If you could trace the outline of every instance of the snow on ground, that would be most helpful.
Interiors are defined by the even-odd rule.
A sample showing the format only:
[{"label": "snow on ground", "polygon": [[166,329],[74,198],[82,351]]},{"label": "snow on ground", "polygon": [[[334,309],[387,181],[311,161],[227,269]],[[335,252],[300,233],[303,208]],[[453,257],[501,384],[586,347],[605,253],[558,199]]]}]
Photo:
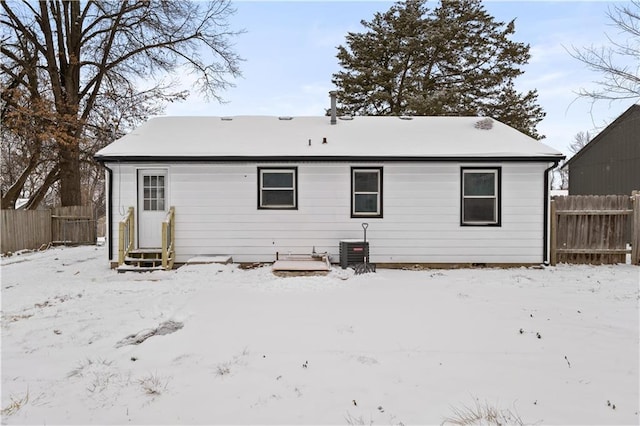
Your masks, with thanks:
[{"label": "snow on ground", "polygon": [[[439,424],[460,409],[486,406],[514,414],[525,424],[639,424],[639,267],[629,265],[499,269],[403,271],[378,269],[376,274],[353,275],[352,271],[336,268],[326,277],[275,277],[268,266],[244,271],[233,265],[186,266],[171,272],[117,274],[108,268],[105,247],[60,248],[2,259],[2,424]],[[184,325],[173,333],[153,336],[138,345],[115,346],[129,335],[146,335],[169,320]]]}]

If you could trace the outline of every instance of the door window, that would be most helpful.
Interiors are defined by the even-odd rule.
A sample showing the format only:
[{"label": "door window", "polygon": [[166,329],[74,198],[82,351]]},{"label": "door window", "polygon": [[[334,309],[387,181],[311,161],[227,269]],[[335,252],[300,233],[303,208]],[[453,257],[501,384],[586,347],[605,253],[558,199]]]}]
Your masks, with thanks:
[{"label": "door window", "polygon": [[145,175],[143,178],[143,211],[165,211],[165,175]]}]

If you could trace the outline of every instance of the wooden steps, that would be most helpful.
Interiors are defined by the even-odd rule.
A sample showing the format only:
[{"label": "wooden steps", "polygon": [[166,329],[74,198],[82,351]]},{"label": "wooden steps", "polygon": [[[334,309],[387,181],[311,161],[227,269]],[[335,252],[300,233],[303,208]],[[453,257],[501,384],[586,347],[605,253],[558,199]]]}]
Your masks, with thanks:
[{"label": "wooden steps", "polygon": [[161,271],[165,269],[161,266],[146,267],[142,266],[136,266],[124,264],[118,267],[117,270],[119,273],[130,272],[146,272]]},{"label": "wooden steps", "polygon": [[121,273],[126,272],[150,272],[164,269],[162,265],[162,250],[159,248],[150,248],[146,249],[135,249],[130,251],[124,260],[124,264],[118,267],[117,271]]}]

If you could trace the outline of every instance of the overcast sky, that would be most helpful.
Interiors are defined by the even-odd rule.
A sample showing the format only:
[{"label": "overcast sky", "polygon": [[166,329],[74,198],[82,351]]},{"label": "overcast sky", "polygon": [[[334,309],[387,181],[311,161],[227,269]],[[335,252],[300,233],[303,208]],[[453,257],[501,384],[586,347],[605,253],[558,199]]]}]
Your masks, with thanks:
[{"label": "overcast sky", "polygon": [[[347,32],[362,32],[361,20],[371,20],[375,12],[388,10],[394,2],[380,1],[237,1],[233,4],[237,11],[230,21],[232,28],[247,31],[235,39],[236,50],[245,60],[241,65],[243,76],[235,81],[235,87],[223,93],[226,104],[209,103],[194,94],[186,102],[169,105],[167,115],[322,115],[329,104],[328,92],[333,89],[330,76],[340,69],[336,57],[336,45],[344,45]],[[629,101],[610,103],[602,101],[592,105],[589,101],[577,98],[575,92],[581,88],[590,88],[602,76],[587,70],[583,64],[569,55],[566,49],[609,45],[607,36],[619,40],[624,36],[607,17],[607,11],[619,3],[600,1],[560,1],[552,2],[530,1],[485,1],[485,9],[499,21],[506,22],[516,18],[516,33],[512,39],[530,44],[531,60],[515,83],[521,92],[538,89],[540,104],[548,115],[538,126],[539,133],[546,135],[545,143],[569,155],[568,146],[579,131],[597,132],[631,105]]]}]

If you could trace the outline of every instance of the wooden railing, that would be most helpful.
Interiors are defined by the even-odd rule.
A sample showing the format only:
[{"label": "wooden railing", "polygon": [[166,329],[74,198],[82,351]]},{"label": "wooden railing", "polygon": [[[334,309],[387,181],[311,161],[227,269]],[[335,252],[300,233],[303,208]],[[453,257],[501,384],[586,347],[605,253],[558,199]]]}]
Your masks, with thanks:
[{"label": "wooden railing", "polygon": [[165,270],[172,270],[175,259],[175,207],[171,206],[165,219],[162,223],[162,265]]},{"label": "wooden railing", "polygon": [[127,214],[119,223],[119,233],[118,264],[119,266],[124,264],[125,259],[129,253],[134,248],[135,238],[135,230],[134,209],[133,207],[129,207]]}]

